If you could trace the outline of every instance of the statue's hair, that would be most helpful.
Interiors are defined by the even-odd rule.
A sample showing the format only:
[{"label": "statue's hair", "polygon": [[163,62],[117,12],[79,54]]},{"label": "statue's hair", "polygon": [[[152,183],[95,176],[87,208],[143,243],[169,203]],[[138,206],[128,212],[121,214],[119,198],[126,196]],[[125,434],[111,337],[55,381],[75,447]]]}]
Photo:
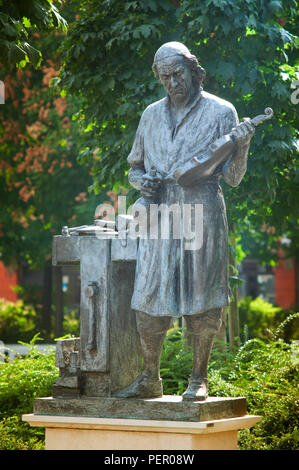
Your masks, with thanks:
[{"label": "statue's hair", "polygon": [[[203,82],[206,75],[206,72],[204,68],[200,66],[196,57],[196,56],[192,55],[188,56],[183,54],[177,54],[180,55],[184,58],[185,63],[189,66],[192,74],[193,79],[193,83],[195,87],[203,86]],[[159,79],[158,67],[156,62],[154,62],[152,68],[153,71],[156,78]]]}]

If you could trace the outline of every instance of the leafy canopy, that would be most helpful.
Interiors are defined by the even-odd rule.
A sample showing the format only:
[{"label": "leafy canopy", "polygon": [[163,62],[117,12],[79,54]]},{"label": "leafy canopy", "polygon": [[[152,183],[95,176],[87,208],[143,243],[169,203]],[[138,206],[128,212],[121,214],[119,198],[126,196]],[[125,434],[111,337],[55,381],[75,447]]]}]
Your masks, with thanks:
[{"label": "leafy canopy", "polygon": [[[54,234],[60,233],[62,225],[76,225],[86,221],[86,216],[92,221],[92,214],[83,215],[82,207],[87,201],[86,187],[91,179],[88,168],[79,165],[76,158],[79,151],[78,134],[78,124],[72,120],[72,115],[79,105],[75,99],[71,100],[53,91],[50,85],[52,78],[58,75],[60,60],[57,50],[64,34],[60,32],[49,31],[42,34],[36,33],[32,40],[33,47],[43,51],[43,63],[36,69],[30,64],[23,68],[16,68],[3,76],[6,96],[5,105],[0,106],[0,199],[6,203],[0,206],[0,250],[2,262],[6,265],[15,267],[26,264],[34,268],[41,268],[50,263],[52,239]],[[63,12],[72,19],[72,10]]]},{"label": "leafy canopy", "polygon": [[[59,27],[65,28],[67,24],[65,20],[60,14],[56,6],[49,0],[0,0],[0,64],[8,70],[10,70],[15,66],[24,67],[27,63],[31,63],[35,67],[39,65],[41,60],[41,52],[32,45],[30,36],[34,32],[48,30]],[[55,2],[61,5],[61,0]]]},{"label": "leafy canopy", "polygon": [[296,78],[296,44],[295,27],[297,13],[295,0],[268,1],[231,0],[175,1],[156,0],[142,1],[103,0],[99,9],[99,1],[91,0],[87,3],[77,0],[78,16],[77,21],[70,25],[69,32],[62,46],[65,59],[57,84],[68,93],[82,98],[82,105],[77,115],[86,139],[86,144],[81,153],[81,161],[89,161],[92,167],[93,184],[90,189],[98,193],[108,184],[126,184],[128,167],[126,159],[131,147],[141,113],[146,106],[164,95],[164,91],[154,77],[151,68],[154,53],[162,43],[172,40],[184,42],[208,72],[204,89],[233,103],[240,117],[259,115],[268,105],[274,109],[275,117],[258,128],[252,142],[247,174],[238,188],[230,188],[224,185],[230,223],[236,233],[245,234],[247,246],[256,246],[256,240],[270,245],[272,234],[264,228],[275,227],[275,239],[282,233],[289,233],[294,239],[297,220],[294,215],[298,202],[298,172],[296,164],[298,119],[295,106],[290,100],[292,83]]}]

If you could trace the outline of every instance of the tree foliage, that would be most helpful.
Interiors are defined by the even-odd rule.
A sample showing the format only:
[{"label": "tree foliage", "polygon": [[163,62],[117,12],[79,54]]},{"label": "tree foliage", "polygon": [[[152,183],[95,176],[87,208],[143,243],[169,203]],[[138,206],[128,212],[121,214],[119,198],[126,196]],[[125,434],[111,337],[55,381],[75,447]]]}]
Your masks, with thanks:
[{"label": "tree foliage", "polygon": [[[82,162],[88,160],[92,166],[93,182],[91,189],[98,193],[109,182],[126,184],[127,163],[126,159],[131,147],[141,113],[147,105],[163,96],[164,92],[151,70],[154,53],[161,44],[172,39],[185,43],[207,71],[205,89],[233,103],[237,109],[240,118],[262,114],[265,107],[270,106],[274,109],[275,117],[258,128],[252,142],[247,174],[238,188],[230,188],[224,185],[230,223],[235,228],[235,232],[245,234],[247,245],[257,246],[256,241],[268,244],[282,233],[289,232],[293,236],[296,223],[295,210],[298,205],[298,175],[296,167],[296,146],[297,126],[296,107],[290,100],[292,81],[296,79],[296,45],[295,26],[297,15],[295,0],[268,1],[214,0],[196,1],[192,0],[172,1],[159,0],[137,1],[103,0],[99,9],[99,1],[91,0],[87,2],[77,1],[78,15],[77,21],[70,25],[69,32],[62,46],[65,58],[58,85],[72,95],[82,97],[82,106],[77,116],[86,134],[86,144],[81,153]],[[270,226],[275,228],[275,234],[265,230]],[[98,156],[94,160],[95,149]]]},{"label": "tree foliage", "polygon": [[6,100],[4,105],[0,106],[0,199],[6,203],[0,206],[0,249],[2,261],[7,265],[17,267],[21,264],[28,264],[35,268],[43,268],[51,259],[52,236],[61,232],[62,225],[76,225],[83,217],[75,211],[88,201],[86,189],[91,179],[88,168],[80,166],[77,161],[78,147],[78,127],[71,117],[78,105],[76,100],[71,100],[54,92],[50,85],[52,78],[57,76],[60,65],[60,59],[56,52],[58,45],[61,41],[62,34],[34,34],[34,45],[45,51],[43,64],[36,70],[31,65],[13,70],[4,77]]},{"label": "tree foliage", "polygon": [[[66,21],[60,14],[56,6],[49,0],[13,0],[0,0],[0,64],[7,70],[11,70],[15,65],[23,67],[29,62],[34,66],[39,66],[41,59],[41,51],[32,45],[31,40],[32,32],[48,30],[59,27],[66,28]],[[61,0],[55,2],[61,5]]]}]

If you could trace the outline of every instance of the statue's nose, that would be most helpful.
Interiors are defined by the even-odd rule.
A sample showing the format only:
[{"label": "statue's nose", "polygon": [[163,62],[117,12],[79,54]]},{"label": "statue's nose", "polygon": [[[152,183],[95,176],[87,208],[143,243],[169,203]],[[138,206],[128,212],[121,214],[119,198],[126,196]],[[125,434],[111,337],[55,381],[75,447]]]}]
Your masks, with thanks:
[{"label": "statue's nose", "polygon": [[177,85],[177,81],[175,76],[173,75],[171,75],[170,80],[171,86],[173,87]]}]

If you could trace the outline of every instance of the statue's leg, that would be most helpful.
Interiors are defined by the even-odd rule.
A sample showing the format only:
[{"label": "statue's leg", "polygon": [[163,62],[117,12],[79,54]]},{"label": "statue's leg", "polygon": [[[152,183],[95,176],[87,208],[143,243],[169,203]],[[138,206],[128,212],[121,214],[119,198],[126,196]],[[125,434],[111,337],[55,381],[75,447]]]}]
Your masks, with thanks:
[{"label": "statue's leg", "polygon": [[172,317],[166,316],[161,317],[153,316],[140,312],[136,312],[137,327],[140,338],[141,346],[144,362],[144,368],[142,374],[139,375],[132,384],[127,387],[116,394],[115,396],[123,398],[152,398],[161,397],[163,393],[162,381],[160,377],[160,358],[163,344],[167,331],[171,327],[172,321]]},{"label": "statue's leg", "polygon": [[222,309],[220,308],[198,314],[185,316],[186,325],[188,334],[191,336],[193,353],[193,367],[187,390],[183,394],[183,400],[188,400],[192,401],[199,400],[205,400],[208,396],[208,384],[207,373],[210,354],[215,337],[218,331],[220,330],[222,322]]}]

